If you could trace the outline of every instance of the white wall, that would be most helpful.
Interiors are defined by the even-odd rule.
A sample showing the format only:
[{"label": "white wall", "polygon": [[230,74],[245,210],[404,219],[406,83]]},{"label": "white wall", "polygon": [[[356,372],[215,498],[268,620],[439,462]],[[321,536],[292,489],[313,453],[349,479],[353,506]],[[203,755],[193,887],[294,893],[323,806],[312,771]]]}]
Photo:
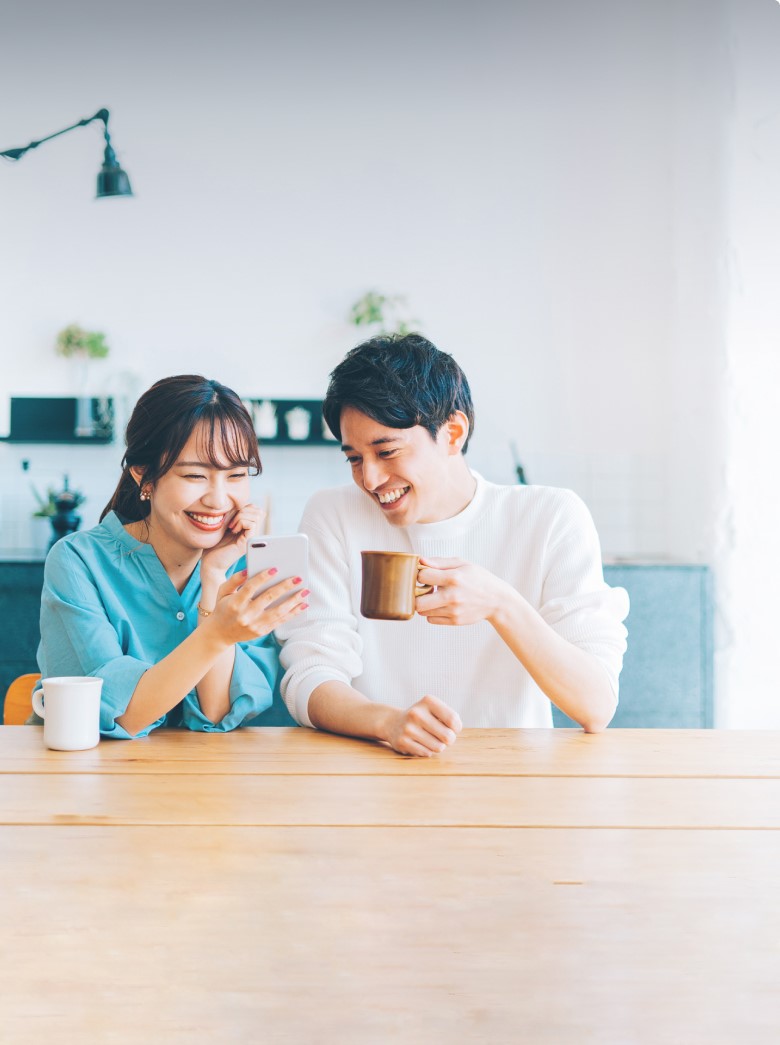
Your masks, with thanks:
[{"label": "white wall", "polygon": [[780,355],[780,189],[780,5],[771,2],[732,6],[729,27],[730,56],[735,72],[729,155],[728,269],[728,456],[725,477],[728,511],[716,557],[721,590],[719,671],[722,692],[721,721],[733,727],[749,727],[757,724],[780,728],[776,649],[780,620],[778,608],[780,509],[778,482]]},{"label": "white wall", "polygon": [[[367,286],[407,294],[428,335],[460,360],[473,382],[478,412],[473,462],[494,479],[513,480],[509,441],[513,438],[533,481],[574,486],[592,505],[608,554],[703,557],[705,523],[695,517],[685,535],[669,532],[667,496],[675,416],[665,392],[673,386],[672,344],[680,307],[699,325],[707,285],[681,305],[673,300],[676,186],[681,146],[674,67],[698,33],[693,25],[680,43],[675,4],[410,3],[368,18],[364,5],[193,5],[187,17],[149,3],[106,7],[80,1],[80,16],[35,3],[11,13],[2,68],[16,101],[0,122],[3,143],[19,145],[108,105],[117,149],[133,181],[137,199],[95,202],[89,198],[100,155],[99,129],[82,128],[1,169],[4,203],[0,276],[8,301],[0,316],[5,385],[10,393],[53,392],[68,382],[67,366],[51,354],[55,332],[72,319],[107,332],[114,350],[103,383],[116,389],[119,371],[129,372],[136,392],[167,372],[200,369],[250,394],[321,394],[329,370],[356,338],[343,320],[350,304]],[[707,511],[697,489],[687,496],[696,517]],[[688,0],[699,18],[710,6],[703,0]],[[697,154],[712,151],[706,140],[692,143]]]},{"label": "white wall", "polygon": [[[472,463],[492,479],[513,481],[509,442],[514,439],[531,481],[574,487],[593,510],[607,555],[709,561],[722,550],[725,521],[727,228],[735,183],[744,175],[729,151],[749,144],[734,133],[733,11],[754,7],[761,27],[745,24],[740,69],[749,64],[753,31],[769,42],[780,27],[780,7],[773,0],[538,2],[339,4],[196,3],[172,8],[144,0],[131,6],[79,1],[66,7],[33,2],[4,16],[1,95],[15,100],[0,113],[1,146],[22,145],[107,105],[117,151],[134,184],[135,200],[91,200],[101,149],[95,126],[74,132],[0,169],[1,394],[56,393],[72,379],[51,348],[57,330],[72,320],[107,332],[113,351],[96,385],[133,396],[162,374],[196,370],[217,377],[246,394],[320,396],[331,368],[357,338],[344,319],[350,303],[368,287],[406,294],[426,333],[464,365],[478,404]],[[93,521],[117,478],[119,449],[41,450],[0,445],[2,544],[24,541],[28,488],[18,462],[24,455],[43,486],[67,465],[73,480],[89,492],[84,523]],[[272,491],[276,529],[289,528],[311,488],[347,477],[336,451],[267,450],[262,491]],[[753,110],[736,119],[746,133]]]}]

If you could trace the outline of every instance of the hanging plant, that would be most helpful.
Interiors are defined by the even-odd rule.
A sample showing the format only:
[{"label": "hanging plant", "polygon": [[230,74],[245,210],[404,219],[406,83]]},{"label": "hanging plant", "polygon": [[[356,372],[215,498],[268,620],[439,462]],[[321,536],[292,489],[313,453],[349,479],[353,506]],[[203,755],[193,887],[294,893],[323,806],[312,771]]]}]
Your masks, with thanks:
[{"label": "hanging plant", "polygon": [[56,345],[57,353],[67,358],[86,359],[106,358],[110,350],[105,341],[105,334],[101,332],[94,332],[86,330],[76,324],[71,324],[58,333]]},{"label": "hanging plant", "polygon": [[406,298],[401,295],[385,295],[370,289],[351,306],[349,321],[356,326],[374,327],[377,334],[408,334],[419,327],[419,322],[409,316]]}]

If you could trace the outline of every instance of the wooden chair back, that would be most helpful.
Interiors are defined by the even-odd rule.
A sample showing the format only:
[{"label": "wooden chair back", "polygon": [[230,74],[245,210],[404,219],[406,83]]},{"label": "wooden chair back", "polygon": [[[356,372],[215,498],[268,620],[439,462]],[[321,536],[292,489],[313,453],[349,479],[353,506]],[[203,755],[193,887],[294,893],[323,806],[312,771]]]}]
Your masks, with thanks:
[{"label": "wooden chair back", "polygon": [[32,692],[41,677],[39,673],[28,673],[20,676],[11,682],[6,693],[3,712],[3,725],[24,725],[32,713]]}]

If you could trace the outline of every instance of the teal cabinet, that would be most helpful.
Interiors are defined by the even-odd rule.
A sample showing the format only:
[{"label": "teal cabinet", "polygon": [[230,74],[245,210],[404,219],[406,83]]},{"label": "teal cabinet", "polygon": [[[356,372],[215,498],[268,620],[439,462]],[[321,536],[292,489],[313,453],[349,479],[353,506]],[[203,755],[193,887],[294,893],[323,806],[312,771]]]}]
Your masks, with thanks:
[{"label": "teal cabinet", "polygon": [[39,624],[41,591],[43,578],[43,562],[9,561],[0,563],[0,719],[6,691],[10,682],[19,675],[37,671],[36,652],[40,637]]},{"label": "teal cabinet", "polygon": [[[632,604],[627,622],[628,646],[620,682],[620,702],[612,725],[625,727],[702,728],[713,725],[712,671],[713,659],[711,579],[708,567],[692,565],[647,565],[624,564],[605,566],[605,577],[610,585],[626,587]],[[10,682],[20,674],[37,671],[36,652],[39,640],[39,617],[43,562],[0,562],[0,703]],[[257,725],[294,725],[277,691],[273,707],[256,721]],[[576,725],[555,708],[552,715],[556,726]]]},{"label": "teal cabinet", "polygon": [[[713,726],[713,639],[711,574],[708,567],[696,565],[653,565],[623,564],[604,566],[605,578],[610,585],[625,587],[632,603],[627,621],[628,645],[620,681],[620,702],[611,726],[618,727],[705,728]],[[555,708],[553,714],[555,726],[576,725]]]}]

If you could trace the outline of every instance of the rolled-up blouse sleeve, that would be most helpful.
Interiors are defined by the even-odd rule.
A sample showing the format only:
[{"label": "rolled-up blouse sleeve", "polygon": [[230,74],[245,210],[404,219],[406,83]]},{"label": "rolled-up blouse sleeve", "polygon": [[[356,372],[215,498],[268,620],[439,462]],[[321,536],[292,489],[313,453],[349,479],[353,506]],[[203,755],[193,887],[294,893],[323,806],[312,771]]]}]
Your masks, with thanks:
[{"label": "rolled-up blouse sleeve", "polygon": [[[103,736],[124,739],[132,737],[116,720],[124,714],[139,680],[151,664],[123,652],[116,629],[108,619],[99,593],[88,566],[67,542],[58,542],[47,556],[45,567],[40,620],[42,639],[38,657],[41,673],[45,676],[95,676],[103,679],[100,713],[100,731]],[[159,719],[135,735],[146,735],[163,722]]]},{"label": "rolled-up blouse sleeve", "polygon": [[238,644],[235,648],[235,658],[229,692],[230,710],[218,724],[204,716],[194,690],[185,697],[182,708],[182,724],[191,730],[209,732],[226,732],[236,728],[255,718],[271,706],[274,687],[279,673],[278,648],[271,635],[253,642]]}]

